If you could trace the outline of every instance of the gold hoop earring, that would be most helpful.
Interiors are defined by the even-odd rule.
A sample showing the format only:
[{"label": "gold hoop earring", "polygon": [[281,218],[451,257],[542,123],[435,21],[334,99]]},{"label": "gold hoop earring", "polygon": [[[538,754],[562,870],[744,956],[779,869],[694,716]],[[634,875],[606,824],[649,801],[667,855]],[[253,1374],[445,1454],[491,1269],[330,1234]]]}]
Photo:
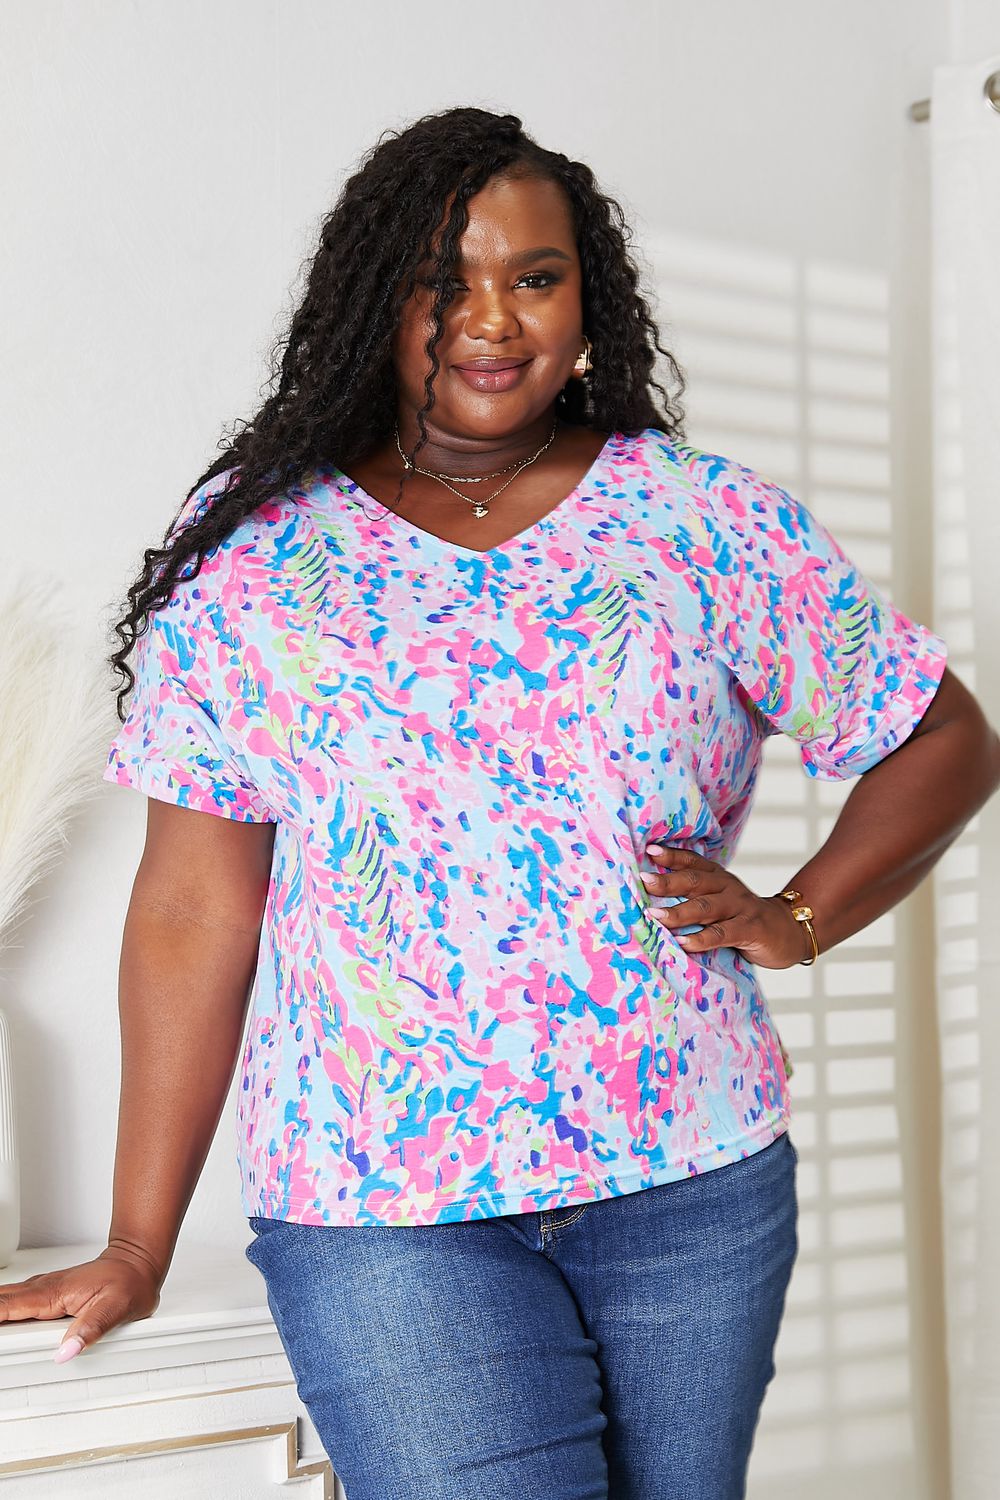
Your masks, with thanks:
[{"label": "gold hoop earring", "polygon": [[571,372],[572,377],[581,379],[586,378],[592,368],[591,352],[592,348],[589,338],[584,334],[584,343],[585,347],[575,362]]}]

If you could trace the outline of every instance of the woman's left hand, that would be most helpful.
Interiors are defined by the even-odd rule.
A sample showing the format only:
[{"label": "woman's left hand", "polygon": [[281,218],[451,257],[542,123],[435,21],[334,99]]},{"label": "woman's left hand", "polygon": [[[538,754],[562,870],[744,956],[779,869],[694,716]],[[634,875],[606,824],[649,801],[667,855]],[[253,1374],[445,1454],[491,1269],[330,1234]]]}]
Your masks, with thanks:
[{"label": "woman's left hand", "polygon": [[646,907],[647,915],[671,930],[700,923],[704,930],[687,935],[674,932],[678,943],[686,953],[697,954],[722,946],[732,947],[753,964],[774,969],[793,967],[811,954],[808,935],[792,916],[789,906],[779,895],[760,897],[721,864],[682,848],[654,844],[646,847],[647,856],[662,869],[654,873],[640,872],[650,896],[684,897],[680,903],[667,908]]}]

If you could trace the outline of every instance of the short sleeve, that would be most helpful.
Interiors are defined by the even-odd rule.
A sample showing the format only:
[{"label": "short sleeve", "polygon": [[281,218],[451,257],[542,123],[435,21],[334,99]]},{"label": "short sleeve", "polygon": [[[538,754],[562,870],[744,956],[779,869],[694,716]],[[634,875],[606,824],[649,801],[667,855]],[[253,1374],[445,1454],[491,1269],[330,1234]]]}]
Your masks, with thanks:
[{"label": "short sleeve", "polygon": [[808,774],[834,781],[865,773],[908,738],[932,701],[947,664],[947,643],[930,629],[906,616],[860,571],[832,535],[801,502],[751,469],[733,464],[726,467],[728,482],[712,494],[713,554],[725,573],[714,601],[714,631],[744,690],[774,731],[796,739]]},{"label": "short sleeve", "polygon": [[181,580],[166,604],[151,613],[146,627],[137,638],[129,662],[136,679],[127,702],[126,717],[110,745],[103,780],[128,786],[160,800],[244,822],[272,822],[278,820],[251,779],[247,764],[237,748],[228,743],[213,696],[207,689],[207,666],[213,647],[207,614],[199,597],[204,589]]}]

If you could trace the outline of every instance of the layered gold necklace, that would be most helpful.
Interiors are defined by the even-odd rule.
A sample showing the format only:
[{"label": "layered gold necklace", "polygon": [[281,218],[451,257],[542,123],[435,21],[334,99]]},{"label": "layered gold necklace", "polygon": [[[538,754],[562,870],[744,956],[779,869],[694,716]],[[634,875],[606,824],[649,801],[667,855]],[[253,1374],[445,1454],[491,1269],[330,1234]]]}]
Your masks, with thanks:
[{"label": "layered gold necklace", "polygon": [[[553,442],[557,424],[555,420],[549,438],[532,456],[486,475],[473,477],[448,475],[422,468],[414,464],[402,450],[397,424],[395,431],[397,449],[407,469],[434,479],[443,484],[454,494],[472,505],[474,514],[478,519],[489,515],[488,504],[515,480],[521,471],[539,458]],[[509,472],[512,468],[515,472],[488,497],[470,497],[454,487],[454,483],[473,484],[483,482]]]}]

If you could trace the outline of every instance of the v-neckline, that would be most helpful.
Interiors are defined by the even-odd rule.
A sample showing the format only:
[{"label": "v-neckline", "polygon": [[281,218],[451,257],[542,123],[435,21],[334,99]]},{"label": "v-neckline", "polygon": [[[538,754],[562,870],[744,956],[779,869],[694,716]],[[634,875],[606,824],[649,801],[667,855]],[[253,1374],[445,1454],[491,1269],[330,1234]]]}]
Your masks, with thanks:
[{"label": "v-neckline", "polygon": [[537,536],[555,532],[575,503],[593,484],[597,476],[611,460],[622,436],[617,430],[613,430],[573,489],[543,516],[521,531],[488,549],[473,549],[446,540],[399,515],[367,492],[334,463],[329,466],[336,487],[357,505],[363,513],[369,504],[378,508],[379,517],[366,519],[390,520],[421,548],[429,548],[445,555],[485,562],[512,549],[534,543]]}]

